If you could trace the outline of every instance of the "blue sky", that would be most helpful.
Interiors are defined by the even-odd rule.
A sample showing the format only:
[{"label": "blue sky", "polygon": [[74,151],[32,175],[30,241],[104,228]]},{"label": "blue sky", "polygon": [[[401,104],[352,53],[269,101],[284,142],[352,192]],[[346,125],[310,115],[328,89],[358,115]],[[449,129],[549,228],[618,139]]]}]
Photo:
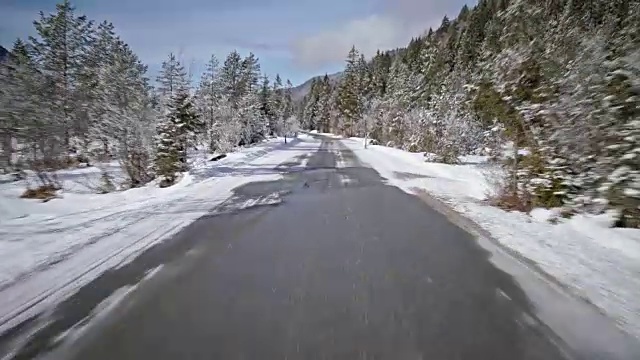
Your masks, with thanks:
[{"label": "blue sky", "polygon": [[[177,53],[196,76],[201,72],[203,64],[212,53],[222,60],[233,48],[244,54],[253,51],[260,59],[262,70],[272,77],[276,72],[298,84],[315,75],[341,70],[347,50],[354,44],[367,55],[373,54],[376,49],[389,49],[405,45],[411,37],[421,33],[430,26],[437,26],[445,14],[455,17],[463,3],[475,3],[473,0],[218,0],[75,0],[77,11],[97,21],[107,20],[113,22],[118,33],[150,67],[153,76],[169,52]],[[15,38],[33,34],[32,22],[40,10],[51,13],[55,8],[56,0],[0,0],[0,44],[8,48]]]}]

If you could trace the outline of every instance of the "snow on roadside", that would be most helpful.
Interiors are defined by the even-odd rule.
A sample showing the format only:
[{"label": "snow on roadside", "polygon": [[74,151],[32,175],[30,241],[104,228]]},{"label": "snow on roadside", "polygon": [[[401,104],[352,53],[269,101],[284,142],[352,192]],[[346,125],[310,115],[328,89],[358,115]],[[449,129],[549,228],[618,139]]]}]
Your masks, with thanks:
[{"label": "snow on roadside", "polygon": [[302,134],[298,140],[284,146],[282,139],[275,139],[238,151],[217,162],[203,162],[195,164],[191,172],[184,175],[178,184],[164,189],[151,186],[103,195],[80,193],[64,193],[62,198],[43,203],[19,198],[19,183],[0,184],[0,204],[8,208],[0,212],[0,333],[55,304],[73,293],[76,289],[92,280],[108,269],[116,267],[150,247],[174,234],[232,196],[234,188],[250,182],[279,179],[281,176],[276,166],[299,155],[317,151],[320,142]]},{"label": "snow on roadside", "polygon": [[116,307],[126,299],[128,295],[132,293],[137,288],[139,284],[153,277],[163,269],[164,265],[160,265],[152,269],[148,270],[142,280],[138,283],[134,285],[126,285],[117,289],[95,306],[87,317],[75,324],[70,328],[60,334],[54,339],[53,343],[59,343],[72,344],[84,334],[92,326],[107,318]]},{"label": "snow on roadside", "polygon": [[95,323],[104,319],[130,294],[137,288],[137,285],[128,285],[114,291],[113,293],[99,303],[91,312],[89,316],[62,333],[55,338],[53,342],[56,343],[73,343],[83,335]]},{"label": "snow on roadside", "polygon": [[588,300],[617,322],[619,326],[631,334],[640,338],[640,260],[640,230],[608,228],[610,217],[580,215],[568,220],[561,220],[559,224],[551,224],[548,220],[553,214],[550,210],[536,209],[530,214],[505,211],[482,203],[491,187],[486,178],[488,167],[481,157],[466,157],[461,165],[450,165],[425,162],[423,154],[411,153],[396,149],[373,145],[363,148],[363,139],[351,138],[342,140],[362,161],[375,169],[393,185],[411,193],[413,188],[423,189],[445,202],[490,232],[496,240],[539,265],[541,269],[568,287],[574,293]]}]

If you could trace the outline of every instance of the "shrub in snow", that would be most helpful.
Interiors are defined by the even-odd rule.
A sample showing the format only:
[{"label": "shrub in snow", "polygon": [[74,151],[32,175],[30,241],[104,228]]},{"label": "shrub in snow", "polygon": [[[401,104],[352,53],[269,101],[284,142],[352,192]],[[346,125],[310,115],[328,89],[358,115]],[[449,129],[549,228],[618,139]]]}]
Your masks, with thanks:
[{"label": "shrub in snow", "polygon": [[407,151],[414,153],[420,152],[421,150],[418,144],[414,143],[412,143],[407,147]]},{"label": "shrub in snow", "polygon": [[147,183],[153,179],[151,168],[152,167],[149,155],[146,149],[131,149],[131,150],[121,155],[120,159],[120,163],[129,179],[129,187],[135,188]]},{"label": "shrub in snow", "polygon": [[438,156],[436,154],[432,153],[425,153],[424,155],[426,163],[427,162],[437,162],[437,160]]},{"label": "shrub in snow", "polygon": [[36,199],[43,200],[44,203],[56,197],[57,191],[60,190],[60,187],[52,184],[48,184],[46,185],[42,185],[35,188],[28,188],[21,196],[21,198],[32,199]]},{"label": "shrub in snow", "polygon": [[108,173],[104,170],[101,175],[100,182],[98,189],[98,191],[102,194],[104,194],[112,192],[116,190],[116,187]]}]

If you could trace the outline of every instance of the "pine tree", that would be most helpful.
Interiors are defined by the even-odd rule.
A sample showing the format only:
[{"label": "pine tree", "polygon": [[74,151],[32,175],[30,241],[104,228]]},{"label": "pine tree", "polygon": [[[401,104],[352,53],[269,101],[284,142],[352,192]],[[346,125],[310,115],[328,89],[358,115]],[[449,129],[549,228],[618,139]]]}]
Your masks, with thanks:
[{"label": "pine tree", "polygon": [[252,52],[248,56],[243,59],[241,64],[242,70],[242,75],[241,79],[244,93],[252,92],[257,90],[260,76],[260,67],[259,60]]},{"label": "pine tree", "polygon": [[163,102],[167,102],[171,101],[170,99],[179,92],[183,91],[189,87],[189,84],[186,71],[183,66],[173,53],[170,53],[167,60],[162,63],[162,67],[160,73],[157,78],[158,86],[157,90]]},{"label": "pine tree", "polygon": [[[74,164],[69,153],[75,151],[75,160],[84,162],[94,155],[100,155],[95,160],[102,161],[105,155],[118,159],[129,177],[131,187],[142,184],[150,179],[147,169],[154,129],[151,97],[145,67],[116,34],[113,25],[104,21],[94,28],[93,22],[75,12],[69,1],[62,1],[51,15],[40,14],[40,18],[34,22],[36,34],[28,43],[17,41],[7,64],[3,64],[0,73],[4,81],[0,96],[2,107],[0,114],[1,135],[10,140],[5,143],[17,143],[20,149],[21,162],[37,172],[43,186],[57,187],[54,171]],[[97,150],[100,154],[89,153],[85,150]]]},{"label": "pine tree", "polygon": [[371,61],[371,89],[372,93],[371,96],[379,99],[386,94],[387,86],[389,79],[389,70],[391,66],[391,56],[387,53],[382,53],[378,51]]},{"label": "pine tree", "polygon": [[85,148],[92,141],[102,142],[102,156],[107,157],[111,155],[110,140],[114,139],[112,120],[119,115],[117,104],[114,98],[117,91],[115,78],[124,74],[116,72],[116,59],[119,44],[112,24],[103,21],[98,27],[95,36],[91,41],[89,51],[83,62],[83,69],[80,75],[79,88],[84,101],[79,110],[79,116],[85,118],[89,121],[83,125],[87,128],[82,132],[86,133]]},{"label": "pine tree", "polygon": [[200,131],[204,124],[201,121],[196,111],[193,99],[186,90],[179,90],[177,94],[174,97],[172,109],[177,112],[177,118],[180,135],[182,152],[180,160],[186,169],[187,157],[188,149],[194,146],[195,140],[195,134]]},{"label": "pine tree", "polygon": [[445,15],[443,18],[442,22],[441,20],[441,25],[439,29],[441,31],[448,31],[451,24],[451,22],[449,18]]},{"label": "pine tree", "polygon": [[179,135],[179,131],[176,122],[175,114],[173,110],[169,110],[162,121],[157,125],[156,148],[155,171],[160,180],[160,186],[164,187],[172,185],[176,181],[178,172],[184,167],[180,160],[181,153]]},{"label": "pine tree", "polygon": [[599,191],[607,198],[610,207],[618,211],[617,226],[640,228],[640,145],[640,87],[640,30],[637,25],[640,18],[640,5],[636,5],[634,13],[620,23],[620,31],[616,34],[617,38],[611,49],[610,60],[605,63],[605,67],[608,71],[606,78],[602,128],[607,133],[601,145],[605,150],[599,161],[599,165],[605,169],[612,169]]},{"label": "pine tree", "polygon": [[228,54],[221,70],[221,82],[224,90],[224,94],[234,108],[237,108],[240,98],[245,94],[245,88],[243,84],[243,68],[242,59],[238,52],[235,50]]},{"label": "pine tree", "polygon": [[357,124],[360,120],[362,115],[362,90],[360,87],[363,82],[362,80],[363,70],[360,65],[361,63],[360,53],[353,46],[349,53],[346,61],[346,65],[343,78],[340,87],[338,98],[338,108],[341,114],[344,118],[344,128],[339,130],[347,136],[353,136],[356,134]]},{"label": "pine tree", "polygon": [[195,102],[197,103],[198,115],[202,121],[206,129],[210,152],[218,150],[220,146],[220,129],[222,120],[221,116],[221,108],[225,106],[226,100],[224,96],[221,76],[221,72],[218,59],[213,54],[206,66],[205,72],[202,74],[198,89],[197,88]]},{"label": "pine tree", "polygon": [[192,140],[194,132],[202,125],[197,115],[191,98],[186,89],[179,89],[171,98],[167,106],[167,110],[163,119],[158,126],[158,134],[156,138],[156,172],[161,178],[161,186],[167,186],[173,184],[177,177],[177,173],[188,169],[187,162],[187,152]]},{"label": "pine tree", "polygon": [[[48,159],[54,154],[48,150],[49,144],[43,140],[48,138],[48,134],[53,133],[59,128],[50,121],[49,109],[46,105],[46,90],[42,74],[37,71],[36,65],[29,53],[27,44],[18,39],[15,43],[6,62],[0,64],[0,80],[3,85],[0,89],[0,134],[2,138],[3,151],[6,157],[2,165],[10,169],[15,165],[13,161],[14,155],[21,155],[30,157],[34,161]],[[17,149],[14,148],[14,142],[22,143],[25,149],[23,154],[16,154]]]},{"label": "pine tree", "polygon": [[325,74],[324,78],[318,83],[317,108],[317,119],[318,129],[323,132],[330,132],[331,110],[332,106],[331,99],[331,86],[330,81],[328,75]]},{"label": "pine tree", "polygon": [[279,74],[277,74],[272,87],[269,92],[270,96],[267,105],[271,111],[269,121],[269,133],[276,133],[281,126],[280,126],[286,117],[286,107],[285,98],[286,94],[282,87],[282,80]]},{"label": "pine tree", "polygon": [[261,111],[260,101],[257,92],[252,91],[245,94],[240,100],[237,111],[235,113],[235,117],[241,125],[241,134],[239,146],[248,145],[260,141],[264,132],[264,123]]},{"label": "pine tree", "polygon": [[292,93],[293,86],[290,80],[287,79],[284,90],[282,104],[283,112],[283,116],[286,118],[292,117],[294,114],[294,107]]},{"label": "pine tree", "polygon": [[279,113],[280,120],[278,122],[277,128],[281,130],[285,136],[285,143],[286,141],[286,136],[287,132],[293,132],[297,133],[301,126],[300,117],[294,115],[294,106],[292,96],[292,83],[287,79],[285,87],[283,91],[281,91]]},{"label": "pine tree", "polygon": [[387,95],[384,100],[385,116],[385,135],[382,140],[391,145],[401,145],[404,140],[406,127],[405,124],[405,113],[410,104],[411,96],[406,85],[409,82],[410,72],[408,65],[401,59],[397,58],[393,63],[390,70],[390,78]]},{"label": "pine tree", "polygon": [[[62,153],[70,150],[71,142],[71,137],[78,122],[77,111],[80,106],[78,99],[82,98],[77,91],[84,61],[92,32],[93,23],[84,16],[76,16],[75,9],[68,0],[64,0],[56,6],[56,13],[46,16],[42,11],[38,20],[34,21],[37,37],[30,37],[31,46],[34,60],[37,64],[38,70],[42,72],[46,78],[47,89],[51,112],[51,122],[58,124],[59,129],[50,129],[51,149],[58,153]],[[60,145],[53,146],[53,140],[60,141]]]},{"label": "pine tree", "polygon": [[303,109],[302,117],[303,121],[302,124],[305,129],[312,130],[318,130],[318,118],[319,110],[318,106],[320,91],[320,82],[317,78],[313,78],[310,91],[306,98],[304,102],[305,105]]},{"label": "pine tree", "polygon": [[259,92],[259,96],[261,116],[265,119],[266,123],[267,132],[270,133],[277,116],[277,109],[273,103],[276,95],[272,93],[272,89],[270,85],[270,81],[266,73],[262,78],[262,82],[261,87]]},{"label": "pine tree", "polygon": [[12,120],[12,113],[10,108],[13,96],[13,92],[17,90],[10,75],[10,69],[8,64],[8,60],[4,59],[0,61],[0,81],[4,86],[0,86],[0,169],[8,172],[12,168],[14,152],[13,143],[16,136],[15,133],[17,125]]}]

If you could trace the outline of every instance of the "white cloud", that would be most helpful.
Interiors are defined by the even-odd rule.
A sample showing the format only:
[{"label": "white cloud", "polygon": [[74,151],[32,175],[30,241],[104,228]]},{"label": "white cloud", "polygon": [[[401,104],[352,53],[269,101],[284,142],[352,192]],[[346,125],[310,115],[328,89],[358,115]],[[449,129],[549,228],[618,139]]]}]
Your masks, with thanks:
[{"label": "white cloud", "polygon": [[344,60],[350,49],[353,45],[367,56],[373,56],[378,49],[385,50],[406,46],[411,38],[422,34],[430,27],[437,27],[446,13],[453,18],[458,12],[464,3],[471,3],[475,0],[385,0],[380,14],[373,15],[363,18],[350,20],[334,28],[326,30],[316,34],[299,38],[292,43],[291,50],[296,65],[311,70],[317,69],[330,64],[335,64]]},{"label": "white cloud", "polygon": [[329,63],[342,61],[345,57],[353,45],[367,56],[371,56],[379,49],[384,49],[396,47],[405,43],[408,35],[408,29],[398,19],[388,16],[372,15],[366,18],[352,20],[339,27],[310,36],[298,39],[292,45],[294,58],[297,64],[302,67],[314,68]]}]

